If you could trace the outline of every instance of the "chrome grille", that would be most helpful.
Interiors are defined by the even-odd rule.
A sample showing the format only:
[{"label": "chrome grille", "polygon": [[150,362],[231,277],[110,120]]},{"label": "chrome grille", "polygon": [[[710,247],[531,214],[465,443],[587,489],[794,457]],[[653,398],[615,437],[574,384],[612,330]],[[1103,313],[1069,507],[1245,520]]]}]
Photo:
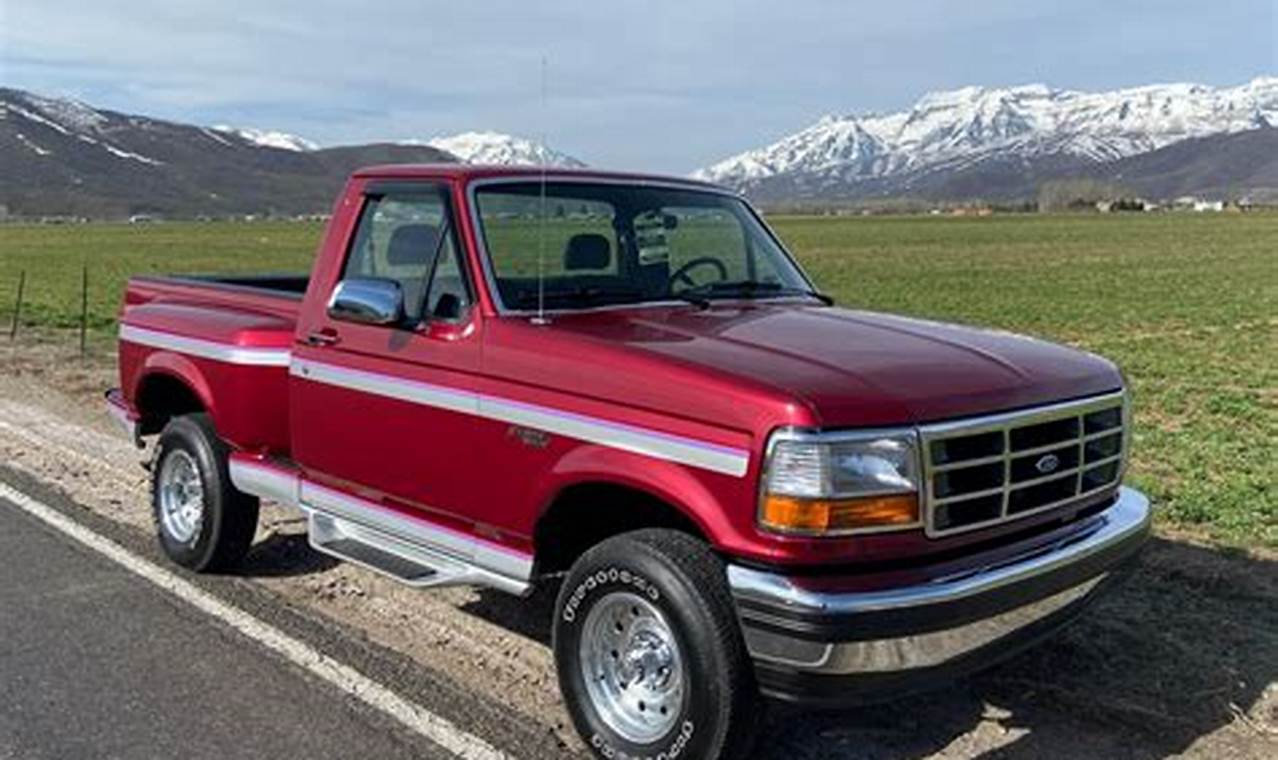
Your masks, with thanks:
[{"label": "chrome grille", "polygon": [[1116,487],[1122,474],[1128,430],[1123,392],[1078,401],[981,418],[920,427],[923,455],[925,528],[929,536],[945,536],[1022,518]]}]

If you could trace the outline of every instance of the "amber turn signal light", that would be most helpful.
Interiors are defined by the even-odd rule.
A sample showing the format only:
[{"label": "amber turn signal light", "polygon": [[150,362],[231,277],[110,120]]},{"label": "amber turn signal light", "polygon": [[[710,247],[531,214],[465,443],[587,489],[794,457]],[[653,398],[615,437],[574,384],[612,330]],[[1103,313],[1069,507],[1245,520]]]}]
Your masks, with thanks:
[{"label": "amber turn signal light", "polygon": [[918,498],[915,493],[843,499],[816,499],[766,494],[761,504],[760,522],[764,527],[781,532],[815,534],[881,528],[902,527],[918,523],[920,519]]}]

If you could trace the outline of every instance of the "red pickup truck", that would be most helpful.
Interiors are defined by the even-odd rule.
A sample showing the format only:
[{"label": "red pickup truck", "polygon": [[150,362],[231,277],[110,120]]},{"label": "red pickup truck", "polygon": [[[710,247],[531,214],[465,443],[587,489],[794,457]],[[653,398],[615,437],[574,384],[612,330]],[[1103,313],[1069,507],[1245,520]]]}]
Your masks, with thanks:
[{"label": "red pickup truck", "polygon": [[1026,337],[832,306],[746,201],[724,189],[687,180],[594,172],[453,166],[392,166],[358,171],[339,198],[310,276],[133,278],[120,318],[120,388],[108,392],[108,407],[136,440],[154,434],[153,506],[159,540],[172,560],[197,572],[226,568],[244,557],[255,531],[259,498],[296,506],[306,515],[313,547],[423,588],[464,582],[524,595],[538,583],[559,582],[553,650],[566,705],[585,740],[600,757],[738,757],[747,753],[763,697],[830,705],[885,698],[954,677],[1002,658],[1058,629],[1117,576],[1149,535],[1149,501],[1121,483],[1129,442],[1129,401],[1119,369],[1099,357]]}]

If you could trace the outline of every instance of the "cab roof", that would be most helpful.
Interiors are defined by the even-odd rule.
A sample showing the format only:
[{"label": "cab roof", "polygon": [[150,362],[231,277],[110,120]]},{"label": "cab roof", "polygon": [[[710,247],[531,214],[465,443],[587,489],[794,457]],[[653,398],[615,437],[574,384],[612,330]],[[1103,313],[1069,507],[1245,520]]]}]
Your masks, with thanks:
[{"label": "cab roof", "polygon": [[506,178],[539,180],[544,176],[549,180],[569,178],[574,179],[594,179],[614,181],[631,181],[637,183],[667,183],[702,187],[722,192],[727,189],[719,185],[689,178],[666,175],[607,171],[585,168],[574,168],[522,166],[481,165],[457,163],[436,163],[432,164],[400,164],[368,166],[356,170],[352,176],[362,178],[405,179],[440,179],[468,182],[472,180],[496,178]]}]

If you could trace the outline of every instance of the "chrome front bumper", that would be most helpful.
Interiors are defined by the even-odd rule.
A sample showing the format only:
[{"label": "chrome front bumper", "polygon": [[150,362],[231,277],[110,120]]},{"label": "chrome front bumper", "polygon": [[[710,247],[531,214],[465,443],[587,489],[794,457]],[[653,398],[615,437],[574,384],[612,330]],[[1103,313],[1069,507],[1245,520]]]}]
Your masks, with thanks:
[{"label": "chrome front bumper", "polygon": [[728,578],[762,689],[775,696],[799,701],[832,702],[860,701],[924,688],[931,682],[973,671],[1015,652],[1067,623],[1145,542],[1150,530],[1150,506],[1145,495],[1124,486],[1113,504],[1066,538],[1011,559],[918,585],[866,592],[830,593],[806,589],[787,576],[734,565],[728,567]]}]

